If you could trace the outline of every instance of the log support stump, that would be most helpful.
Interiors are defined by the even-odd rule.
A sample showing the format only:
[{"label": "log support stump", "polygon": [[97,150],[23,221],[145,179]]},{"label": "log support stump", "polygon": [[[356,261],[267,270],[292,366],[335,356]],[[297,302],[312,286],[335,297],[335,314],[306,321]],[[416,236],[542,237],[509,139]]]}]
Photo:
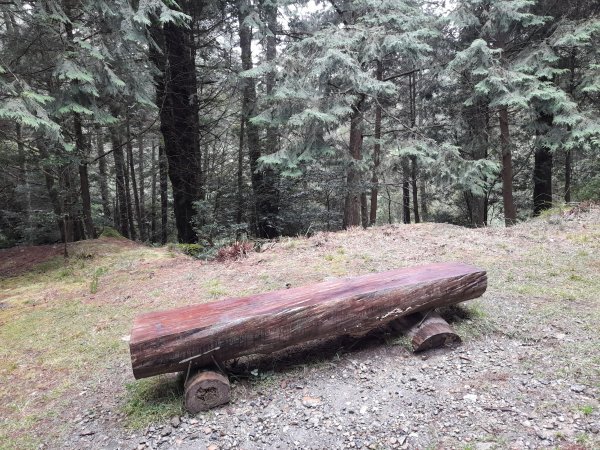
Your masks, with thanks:
[{"label": "log support stump", "polygon": [[229,402],[230,398],[230,385],[227,377],[220,373],[211,371],[201,371],[189,377],[185,385],[184,400],[185,398],[185,407],[190,413],[194,414],[211,409]]},{"label": "log support stump", "polygon": [[410,338],[414,353],[435,348],[438,348],[450,343],[460,341],[460,338],[449,324],[437,313],[433,311],[423,313],[416,313],[393,321],[391,325],[394,330],[402,332]]}]

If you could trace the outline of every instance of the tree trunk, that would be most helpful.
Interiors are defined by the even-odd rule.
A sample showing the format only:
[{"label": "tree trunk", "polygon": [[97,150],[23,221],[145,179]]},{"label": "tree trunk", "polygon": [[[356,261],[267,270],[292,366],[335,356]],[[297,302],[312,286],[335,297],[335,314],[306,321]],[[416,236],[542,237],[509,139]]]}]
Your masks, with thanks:
[{"label": "tree trunk", "polygon": [[565,186],[564,199],[566,203],[571,202],[571,192],[572,162],[572,150],[567,150],[565,154]]},{"label": "tree trunk", "polygon": [[363,191],[360,196],[361,206],[361,221],[362,227],[366,229],[368,227],[369,223],[369,212],[367,198],[367,193]]},{"label": "tree trunk", "polygon": [[63,219],[65,222],[66,234],[65,232],[66,242],[73,242],[85,239],[85,230],[79,208],[79,190],[76,186],[73,168],[69,165],[65,165],[60,170],[61,175],[59,178],[63,192]]},{"label": "tree trunk", "polygon": [[125,208],[127,212],[127,219],[130,239],[135,240],[137,239],[136,230],[134,225],[133,214],[133,208],[131,196],[130,181],[128,165],[129,167],[129,154],[130,153],[126,152],[126,156],[124,160],[124,168],[123,166],[124,180],[125,197],[126,203]]},{"label": "tree trunk", "polygon": [[362,187],[361,186],[361,174],[359,168],[357,167],[358,161],[362,160],[362,144],[363,138],[362,131],[363,113],[362,109],[365,98],[365,96],[361,94],[359,99],[353,107],[353,112],[350,119],[350,133],[349,142],[350,162],[347,171],[347,189],[344,212],[344,228],[352,227],[361,225],[361,209],[360,200]]},{"label": "tree trunk", "polygon": [[420,197],[421,201],[420,206],[421,206],[420,211],[420,217],[425,221],[427,221],[429,216],[428,211],[428,197],[426,185],[425,180],[423,176],[421,176],[420,181]]},{"label": "tree trunk", "polygon": [[[371,193],[370,214],[369,221],[370,225],[375,225],[377,217],[379,179],[378,179],[381,160],[381,131],[382,113],[381,98],[376,102],[374,133],[375,143],[373,149],[373,172],[371,180]],[[377,80],[381,81],[383,77],[383,64],[379,59],[377,62],[376,77]]]},{"label": "tree trunk", "polygon": [[513,226],[516,222],[516,211],[513,199],[513,178],[512,157],[509,130],[509,119],[507,106],[499,107],[499,119],[501,150],[502,152],[501,157],[502,167],[501,172],[502,182],[503,202],[505,221],[505,226]]},{"label": "tree trunk", "polygon": [[460,262],[407,268],[324,282],[307,286],[184,307],[167,311],[145,313],[136,318],[131,332],[130,351],[134,376],[138,379],[164,373],[189,370],[251,354],[266,354],[308,341],[355,333],[363,333],[406,315],[454,304],[481,296],[487,287],[487,272]]},{"label": "tree trunk", "polygon": [[[269,167],[263,170],[263,189],[261,201],[258,210],[262,212],[262,216],[259,220],[259,228],[261,237],[270,238],[276,238],[279,234],[279,211],[280,195],[278,183],[279,177],[276,171]],[[265,13],[267,25],[272,34],[266,36],[266,61],[271,64],[275,61],[277,49],[277,8],[276,3],[267,1],[263,5]],[[265,155],[271,155],[277,151],[277,145],[278,131],[276,126],[269,126],[266,131],[266,135],[264,151]],[[276,69],[272,69],[266,76],[266,94],[269,98],[273,93],[276,82]]]},{"label": "tree trunk", "polygon": [[[48,195],[53,209],[56,224],[59,231],[61,241],[65,243],[66,237],[64,232],[63,219],[63,210],[55,184],[55,179],[52,175],[47,167],[43,167],[42,170]],[[49,155],[44,151],[40,152],[45,160]]]},{"label": "tree trunk", "polygon": [[103,214],[106,220],[110,220],[111,218],[110,203],[108,189],[106,160],[104,155],[104,137],[101,129],[97,126],[96,131],[96,144],[98,155],[98,160],[99,182],[102,206]]},{"label": "tree trunk", "polygon": [[157,172],[158,168],[156,162],[156,146],[153,142],[152,147],[151,182],[151,229],[150,242],[156,242],[157,235],[156,232],[157,226],[156,219],[157,179]]},{"label": "tree trunk", "polygon": [[[466,151],[465,157],[474,160],[479,160],[487,158],[488,154],[488,106],[486,102],[482,100],[478,100],[470,107],[464,109],[465,121],[467,124],[467,132],[464,138],[464,147]],[[465,196],[469,212],[470,210],[469,219],[473,227],[481,227],[486,225],[487,205],[487,200],[485,195],[481,192],[467,191]],[[486,180],[481,180],[482,185]],[[476,191],[482,191],[481,187]]]},{"label": "tree trunk", "polygon": [[81,188],[82,204],[83,209],[85,230],[86,238],[90,239],[94,239],[97,237],[91,214],[91,199],[89,189],[89,182],[88,167],[87,163],[79,163],[79,175]]},{"label": "tree trunk", "polygon": [[385,188],[387,196],[388,210],[388,224],[392,224],[393,223],[392,214],[392,201],[391,194],[387,185],[386,184]]},{"label": "tree trunk", "polygon": [[[413,155],[404,163],[408,166],[410,162],[410,169],[403,167],[405,180],[403,187],[403,196],[405,217],[408,217],[408,223],[410,223],[410,218],[408,215],[410,212],[410,201],[408,198],[408,187],[406,184],[408,170],[410,170],[410,186],[412,189],[412,195],[414,218],[415,223],[419,223],[420,221],[418,202],[417,177],[417,161],[416,156]],[[416,131],[417,121],[417,102],[416,77],[416,73],[414,72],[409,75],[410,113],[411,129]],[[415,132],[411,133],[413,139],[415,136]]]},{"label": "tree trunk", "polygon": [[120,221],[120,211],[118,199],[118,183],[115,179],[115,192],[117,192],[117,194],[114,199],[113,206],[113,227],[117,230],[121,230]]},{"label": "tree trunk", "polygon": [[23,141],[21,124],[16,122],[15,127],[17,141],[18,163],[17,185],[24,186],[23,198],[20,202],[25,219],[26,229],[23,237],[26,242],[31,244],[34,232],[31,215],[32,210],[31,197],[31,187],[28,180],[27,171],[27,158]]},{"label": "tree trunk", "polygon": [[138,162],[139,196],[139,209],[140,221],[139,225],[140,229],[140,239],[145,242],[148,239],[146,227],[145,197],[145,189],[144,156],[144,141],[142,136],[138,136]]},{"label": "tree trunk", "polygon": [[534,169],[533,209],[534,215],[538,215],[544,210],[551,208],[552,204],[552,168],[553,160],[551,150],[548,146],[544,144],[540,137],[553,125],[553,116],[541,113],[539,121],[545,126],[546,130],[538,132],[538,141],[535,152]]},{"label": "tree trunk", "polygon": [[129,170],[131,180],[134,199],[134,208],[136,220],[141,240],[144,240],[143,235],[143,226],[141,212],[140,202],[139,197],[136,177],[135,172],[135,167],[133,155],[133,147],[130,128],[129,116],[126,121],[127,131],[127,150]]},{"label": "tree trunk", "polygon": [[[162,54],[154,49],[151,55],[153,61],[163,75],[156,78],[157,104],[160,110],[161,130],[164,141],[164,149],[168,162],[168,174],[172,185],[174,211],[178,240],[183,243],[192,243],[198,240],[191,223],[195,213],[194,202],[203,197],[201,154],[199,144],[198,87],[195,62],[195,45],[193,37],[193,27],[186,27],[171,23],[165,23],[161,33],[159,25],[152,26],[152,37],[165,50]],[[190,0],[179,2],[184,13],[190,12]]]},{"label": "tree trunk", "polygon": [[[245,123],[245,118],[242,113],[240,121],[240,126],[239,143],[237,163],[237,169],[236,214],[236,225],[241,225],[243,218],[244,207],[243,196],[243,155],[244,145]],[[238,240],[240,231],[238,228],[237,236]]]},{"label": "tree trunk", "polygon": [[[564,198],[566,203],[571,202],[572,178],[572,160],[573,154],[571,149],[567,149],[565,153],[565,183]],[[575,93],[576,85],[577,50],[576,46],[571,52],[569,58],[569,70],[570,74],[568,88],[569,95],[573,97]],[[568,131],[572,132],[572,127],[568,125]]]},{"label": "tree trunk", "polygon": [[403,224],[410,224],[411,222],[410,204],[411,200],[410,195],[410,173],[409,162],[408,157],[402,157],[402,175],[403,179],[402,188],[403,218]]},{"label": "tree trunk", "polygon": [[[68,215],[67,230],[73,230],[73,240],[79,240],[85,238],[95,238],[96,236],[91,213],[91,200],[89,188],[89,180],[86,160],[87,156],[85,141],[83,135],[82,123],[80,114],[74,112],[73,117],[73,127],[76,151],[80,161],[78,165],[79,177],[79,191],[81,195],[82,205],[83,226],[81,226],[81,219],[77,213],[79,200],[79,195],[73,185],[69,167],[64,174],[66,192],[65,201],[69,204],[64,208]],[[73,32],[73,26],[71,21],[66,21],[64,24],[67,40],[72,51],[75,46]],[[67,2],[65,10],[68,16],[73,14],[73,6]],[[73,85],[77,86],[79,82],[75,81]]]},{"label": "tree trunk", "polygon": [[127,238],[131,237],[130,232],[128,215],[125,170],[125,162],[123,152],[122,143],[123,137],[120,125],[116,125],[111,128],[111,136],[113,151],[113,155],[115,166],[115,173],[117,204],[117,212],[115,216],[119,231],[121,235]]},{"label": "tree trunk", "polygon": [[418,198],[418,189],[417,185],[418,173],[418,164],[416,156],[411,156],[411,176],[412,198],[413,202],[414,222],[419,224],[421,220],[420,218]]},{"label": "tree trunk", "polygon": [[168,185],[167,177],[168,169],[168,161],[165,153],[164,147],[159,146],[159,169],[160,187],[161,209],[161,244],[166,244],[168,235],[168,197],[167,193]]},{"label": "tree trunk", "polygon": [[95,228],[93,222],[91,208],[91,200],[89,184],[89,180],[87,162],[88,153],[87,148],[83,134],[81,119],[80,114],[74,114],[74,120],[75,142],[80,161],[78,166],[81,196],[82,200],[83,220],[85,228],[85,234],[88,239],[92,239],[96,238]]},{"label": "tree trunk", "polygon": [[[249,119],[254,115],[257,101],[255,82],[254,78],[244,77],[242,81],[243,90],[242,107],[242,116],[245,122],[246,144],[248,149],[252,188],[254,196],[254,218],[253,223],[254,233],[260,238],[270,238],[278,235],[277,226],[272,222],[273,212],[278,208],[278,194],[274,193],[276,183],[273,171],[268,174],[258,169],[258,161],[261,156],[259,130]],[[238,0],[237,4],[238,10],[239,30],[242,70],[246,71],[252,69],[252,31],[245,21],[248,15],[250,6],[247,0]]]}]

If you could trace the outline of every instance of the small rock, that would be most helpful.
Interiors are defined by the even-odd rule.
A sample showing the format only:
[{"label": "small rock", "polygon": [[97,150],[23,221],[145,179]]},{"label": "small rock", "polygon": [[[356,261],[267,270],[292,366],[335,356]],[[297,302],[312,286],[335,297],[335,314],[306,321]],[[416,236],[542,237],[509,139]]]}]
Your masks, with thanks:
[{"label": "small rock", "polygon": [[219,450],[219,447],[217,445],[213,444],[212,444],[207,447],[207,450]]},{"label": "small rock", "polygon": [[319,397],[304,396],[302,399],[302,405],[305,407],[310,408],[314,408],[319,406],[322,405],[322,399]]},{"label": "small rock", "polygon": [[496,444],[492,442],[480,442],[475,445],[475,450],[489,450],[493,449]]},{"label": "small rock", "polygon": [[172,427],[174,428],[178,428],[180,426],[181,422],[180,418],[177,416],[176,416],[172,418],[170,422]]},{"label": "small rock", "polygon": [[463,398],[465,401],[476,402],[477,400],[477,395],[473,394],[467,394],[463,396]]},{"label": "small rock", "polygon": [[577,384],[570,386],[571,391],[575,392],[576,393],[581,393],[585,391],[586,387],[582,385]]},{"label": "small rock", "polygon": [[172,429],[170,426],[168,426],[164,428],[161,434],[163,436],[167,436],[171,434],[173,430]]}]

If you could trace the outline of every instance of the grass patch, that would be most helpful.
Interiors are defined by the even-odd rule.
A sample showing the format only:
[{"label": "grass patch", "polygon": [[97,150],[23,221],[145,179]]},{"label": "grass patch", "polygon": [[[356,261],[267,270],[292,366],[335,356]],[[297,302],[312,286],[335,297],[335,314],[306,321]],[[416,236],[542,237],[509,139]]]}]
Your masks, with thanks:
[{"label": "grass patch", "polygon": [[[101,278],[123,266],[129,267],[145,259],[166,258],[164,252],[137,246],[122,246],[106,240],[99,240],[73,244],[73,258],[56,257],[35,265],[31,270],[15,277],[0,279],[0,290],[4,295],[3,302],[10,307],[0,309],[0,448],[24,449],[37,447],[40,442],[55,443],[70,427],[68,420],[83,385],[91,391],[101,390],[109,367],[118,361],[127,360],[127,344],[120,338],[128,332],[139,305],[134,301],[112,304],[90,302],[85,297],[87,292],[98,292]],[[16,390],[13,380],[20,380],[20,387]]]},{"label": "grass patch", "polygon": [[126,425],[133,429],[141,429],[153,424],[166,420],[174,416],[183,414],[183,404],[182,400],[183,390],[183,383],[180,377],[166,376],[159,376],[151,378],[135,381],[126,385],[126,398],[123,410],[126,416]]},{"label": "grass patch", "polygon": [[221,281],[217,278],[212,279],[208,280],[204,283],[205,290],[206,289],[208,294],[213,298],[215,298],[227,295],[227,290],[221,285]]},{"label": "grass patch", "polygon": [[456,332],[463,341],[467,341],[475,339],[482,336],[489,335],[497,331],[497,328],[494,322],[486,311],[485,307],[480,300],[475,300],[464,304],[454,305],[439,309],[440,315],[453,326]]},{"label": "grass patch", "polygon": [[588,416],[592,414],[594,411],[594,407],[591,405],[582,405],[577,408],[584,416]]},{"label": "grass patch", "polygon": [[100,237],[109,238],[123,238],[123,236],[115,229],[111,227],[105,226],[102,231],[100,235]]}]

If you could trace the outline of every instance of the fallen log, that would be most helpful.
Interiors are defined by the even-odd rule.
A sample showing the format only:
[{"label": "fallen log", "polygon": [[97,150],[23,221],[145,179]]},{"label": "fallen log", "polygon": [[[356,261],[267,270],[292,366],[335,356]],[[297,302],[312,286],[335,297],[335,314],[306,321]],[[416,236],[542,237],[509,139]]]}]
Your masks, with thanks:
[{"label": "fallen log", "polygon": [[221,301],[143,314],[135,319],[130,340],[130,351],[134,376],[138,379],[164,373],[193,370],[250,354],[266,354],[303,342],[372,329],[405,315],[454,304],[478,297],[487,289],[487,277],[485,271],[464,263],[444,263],[400,269],[350,278],[328,281],[307,286],[244,297],[226,299]]},{"label": "fallen log", "polygon": [[416,313],[392,321],[390,325],[395,331],[399,331],[406,335],[410,339],[414,352],[418,352],[441,347],[449,343],[459,341],[460,338],[449,324],[436,311],[429,311],[422,313]]}]

